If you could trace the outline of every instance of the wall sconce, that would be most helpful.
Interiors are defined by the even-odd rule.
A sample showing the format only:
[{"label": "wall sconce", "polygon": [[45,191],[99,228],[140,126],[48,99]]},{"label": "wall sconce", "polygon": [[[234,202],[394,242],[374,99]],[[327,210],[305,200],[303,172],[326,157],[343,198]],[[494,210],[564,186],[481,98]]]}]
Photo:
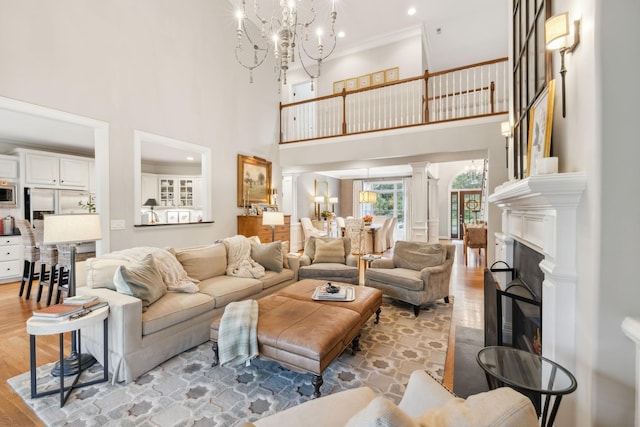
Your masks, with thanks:
[{"label": "wall sconce", "polygon": [[315,196],[314,201],[314,202],[316,206],[316,218],[319,219],[320,219],[320,205],[324,203],[324,196]]},{"label": "wall sconce", "polygon": [[512,130],[511,125],[509,121],[506,121],[501,123],[501,133],[505,138],[505,145],[506,161],[506,165],[507,169],[509,165],[508,156],[509,158],[508,147],[508,141],[509,139],[512,135]]},{"label": "wall sconce", "polygon": [[329,200],[329,202],[332,206],[332,213],[335,213],[335,204],[338,203],[339,200],[338,197],[330,197]]},{"label": "wall sconce", "polygon": [[569,19],[568,12],[553,16],[545,21],[545,42],[547,50],[559,50],[561,58],[561,67],[560,71],[562,82],[562,113],[563,119],[566,115],[565,92],[565,75],[567,71],[565,65],[565,55],[567,52],[571,53],[578,46],[580,39],[580,20],[574,20],[574,29],[573,42],[570,46],[568,40],[570,32],[569,27]]}]

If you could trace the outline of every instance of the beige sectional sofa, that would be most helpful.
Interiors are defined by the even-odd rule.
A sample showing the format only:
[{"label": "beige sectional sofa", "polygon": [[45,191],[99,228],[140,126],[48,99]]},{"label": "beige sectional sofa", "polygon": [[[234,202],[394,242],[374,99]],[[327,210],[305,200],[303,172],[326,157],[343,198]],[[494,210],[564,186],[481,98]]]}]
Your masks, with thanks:
[{"label": "beige sectional sofa", "polygon": [[[210,339],[210,324],[213,319],[221,315],[226,305],[231,302],[250,298],[255,299],[271,294],[297,280],[297,257],[289,256],[279,242],[260,245],[254,241],[251,247],[256,260],[261,260],[268,267],[261,278],[235,277],[227,274],[228,247],[222,242],[202,247],[183,249],[135,248],[111,253],[77,264],[77,294],[89,294],[96,295],[109,302],[110,311],[108,340],[109,348],[109,367],[113,381],[131,381],[170,358]],[[171,265],[171,270],[162,272],[163,278],[167,275],[178,277],[179,284],[150,304],[145,299],[118,292],[114,276],[117,271],[124,271],[144,259],[150,252],[159,271]],[[103,364],[102,324],[82,330],[81,341],[83,351],[91,354]],[[198,280],[195,290],[191,278]],[[125,270],[117,270],[123,264]]]}]

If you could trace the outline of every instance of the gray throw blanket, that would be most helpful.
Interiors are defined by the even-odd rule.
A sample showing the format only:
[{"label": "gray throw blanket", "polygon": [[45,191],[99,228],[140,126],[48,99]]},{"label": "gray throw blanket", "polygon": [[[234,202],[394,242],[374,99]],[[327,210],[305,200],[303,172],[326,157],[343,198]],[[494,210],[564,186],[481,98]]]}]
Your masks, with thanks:
[{"label": "gray throw blanket", "polygon": [[259,309],[257,301],[253,300],[247,300],[243,301],[229,303],[226,307],[220,322],[218,334],[218,346],[220,362],[220,366],[233,366],[248,362],[258,356],[257,327]]}]

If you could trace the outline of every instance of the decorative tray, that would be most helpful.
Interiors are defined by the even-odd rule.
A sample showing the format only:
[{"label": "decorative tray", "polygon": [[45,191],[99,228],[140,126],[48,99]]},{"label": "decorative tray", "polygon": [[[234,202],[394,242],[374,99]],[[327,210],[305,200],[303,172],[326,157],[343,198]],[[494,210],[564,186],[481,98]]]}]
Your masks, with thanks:
[{"label": "decorative tray", "polygon": [[344,295],[331,294],[326,292],[326,285],[322,285],[317,287],[312,295],[312,299],[316,301],[331,301],[346,302],[350,302],[355,300],[355,292],[352,286],[340,287],[345,290]]}]

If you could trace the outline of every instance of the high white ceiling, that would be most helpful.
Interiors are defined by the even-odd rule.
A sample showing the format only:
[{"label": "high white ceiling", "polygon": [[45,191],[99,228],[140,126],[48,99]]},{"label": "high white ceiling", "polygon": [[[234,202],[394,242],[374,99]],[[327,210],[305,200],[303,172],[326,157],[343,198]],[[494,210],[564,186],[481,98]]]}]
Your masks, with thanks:
[{"label": "high white ceiling", "polygon": [[[426,51],[429,71],[436,71],[500,57],[507,56],[507,37],[508,9],[502,0],[336,0],[337,19],[336,30],[345,32],[336,49],[336,55],[389,42],[394,36],[421,25],[425,30],[427,45]],[[0,141],[18,141],[27,146],[38,147],[55,145],[57,149],[70,152],[89,153],[93,151],[93,130],[86,128],[0,109]],[[380,170],[369,169],[371,176],[407,175],[408,171],[401,168],[386,167]],[[151,160],[160,162],[165,158],[176,159],[176,152],[155,149],[153,153],[144,153],[145,157],[154,156]],[[347,170],[341,171],[326,171],[327,175],[338,177],[364,176],[362,170]],[[319,9],[326,6],[330,0],[321,0],[326,3],[316,0]],[[410,17],[407,12],[411,6],[416,8],[416,14]],[[247,0],[247,7],[253,7],[253,0]],[[271,0],[266,4],[278,3]],[[234,4],[238,0],[229,0]]]}]

